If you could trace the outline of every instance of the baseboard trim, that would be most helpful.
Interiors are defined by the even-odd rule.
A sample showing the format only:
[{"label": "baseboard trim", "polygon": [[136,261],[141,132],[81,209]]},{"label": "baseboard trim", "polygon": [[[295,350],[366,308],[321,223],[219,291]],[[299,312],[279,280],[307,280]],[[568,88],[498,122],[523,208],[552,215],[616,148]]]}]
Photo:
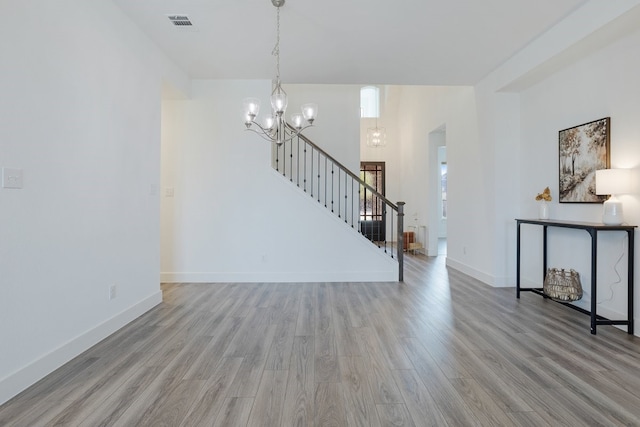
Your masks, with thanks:
[{"label": "baseboard trim", "polygon": [[396,263],[396,267],[385,271],[376,271],[312,272],[200,272],[167,272],[161,273],[161,281],[164,283],[254,283],[258,282],[271,283],[286,283],[299,282],[303,283],[326,282],[393,282],[398,280],[398,268]]},{"label": "baseboard trim", "polygon": [[451,258],[447,256],[446,265],[472,277],[490,286],[495,287],[513,287],[515,284],[511,284],[509,278],[498,278],[490,275]]},{"label": "baseboard trim", "polygon": [[0,380],[0,405],[4,403],[38,381],[113,333],[162,302],[162,292],[159,290],[148,297],[68,342],[14,373]]}]

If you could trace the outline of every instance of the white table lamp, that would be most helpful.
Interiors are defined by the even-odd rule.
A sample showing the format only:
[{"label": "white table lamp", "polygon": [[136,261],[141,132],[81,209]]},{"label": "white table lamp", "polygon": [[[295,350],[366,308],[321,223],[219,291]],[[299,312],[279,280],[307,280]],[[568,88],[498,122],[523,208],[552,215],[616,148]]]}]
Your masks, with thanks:
[{"label": "white table lamp", "polygon": [[610,195],[610,198],[604,202],[602,221],[604,225],[620,225],[624,222],[623,217],[623,213],[622,202],[617,199],[616,195],[627,193],[630,191],[631,184],[630,169],[604,169],[596,171],[596,195]]}]

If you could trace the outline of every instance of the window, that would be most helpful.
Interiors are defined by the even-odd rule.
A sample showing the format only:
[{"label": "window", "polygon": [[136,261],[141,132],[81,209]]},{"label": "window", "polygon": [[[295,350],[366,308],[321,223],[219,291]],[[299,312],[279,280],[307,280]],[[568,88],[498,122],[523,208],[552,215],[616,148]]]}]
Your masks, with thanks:
[{"label": "window", "polygon": [[380,114],[380,96],[378,87],[371,86],[361,87],[361,94],[360,98],[361,104],[361,118],[379,118]]}]

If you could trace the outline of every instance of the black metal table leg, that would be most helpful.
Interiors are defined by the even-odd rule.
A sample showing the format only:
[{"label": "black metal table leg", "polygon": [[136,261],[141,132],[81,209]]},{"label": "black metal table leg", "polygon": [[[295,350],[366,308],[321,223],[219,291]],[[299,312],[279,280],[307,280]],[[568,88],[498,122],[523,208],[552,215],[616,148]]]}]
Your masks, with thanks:
[{"label": "black metal table leg", "polygon": [[521,253],[520,242],[521,244],[521,225],[519,221],[517,224],[517,251],[516,255],[517,259],[516,261],[517,265],[516,278],[516,296],[519,300],[520,296],[520,285]]},{"label": "black metal table leg", "polygon": [[596,287],[597,277],[597,230],[586,230],[591,236],[591,296],[591,309],[590,313],[591,327],[591,334],[596,334],[596,325],[597,315],[596,311],[597,307],[597,291]]},{"label": "black metal table leg", "polygon": [[634,230],[627,230],[628,236],[628,280],[627,278],[628,286],[628,293],[627,297],[628,301],[628,334],[634,334],[634,234],[635,236]]}]

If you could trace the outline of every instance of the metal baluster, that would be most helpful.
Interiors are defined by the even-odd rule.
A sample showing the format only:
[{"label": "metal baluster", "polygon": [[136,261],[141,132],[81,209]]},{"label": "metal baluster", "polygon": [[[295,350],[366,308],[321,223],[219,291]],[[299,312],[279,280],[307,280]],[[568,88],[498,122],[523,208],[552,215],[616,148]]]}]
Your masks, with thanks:
[{"label": "metal baluster", "polygon": [[404,214],[404,208],[405,202],[397,202],[398,209],[397,213],[398,217],[398,226],[397,224],[398,232],[398,257],[397,255],[399,270],[399,281],[402,282],[403,280],[403,250],[404,238],[403,234]]},{"label": "metal baluster", "polygon": [[[310,166],[311,164],[310,185],[310,194],[312,198],[313,196],[313,157],[314,149],[315,148],[311,147],[311,159]],[[319,181],[318,184],[319,186]]]},{"label": "metal baluster", "polygon": [[284,143],[282,143],[283,153],[283,171],[282,175],[286,177],[286,144]]},{"label": "metal baluster", "polygon": [[[366,226],[367,216],[367,188],[363,186],[360,191],[364,192],[363,193],[363,214],[362,218]],[[365,182],[366,184],[366,173],[363,173],[362,178],[364,183]]]},{"label": "metal baluster", "polygon": [[300,154],[299,156],[300,150],[300,138],[298,135],[297,140],[297,154],[296,152],[297,162],[296,172],[297,178],[296,183],[299,188],[299,175],[300,167],[299,169],[300,159]]},{"label": "metal baluster", "polygon": [[347,222],[348,212],[348,196],[347,198],[348,192],[348,176],[345,172],[345,197],[344,195],[345,201],[345,216],[344,214],[345,223],[349,223]]},{"label": "metal baluster", "polygon": [[362,193],[362,187],[359,183],[358,186],[358,223],[357,221],[358,227],[358,232],[361,233],[362,233],[361,220],[360,210],[361,208],[360,204],[361,199],[360,196]]},{"label": "metal baluster", "polygon": [[354,189],[355,181],[352,177],[351,179],[351,184],[352,182],[351,191],[352,198],[351,203],[351,208],[352,212],[351,219],[351,228],[354,228],[354,212],[355,198],[354,200],[355,191]]},{"label": "metal baluster", "polygon": [[332,187],[331,196],[331,212],[334,212],[334,164],[332,161],[331,168],[331,189]]},{"label": "metal baluster", "polygon": [[307,151],[307,147],[308,145],[305,141],[304,148],[304,163],[303,167],[304,171],[303,186],[304,192],[306,192],[307,174],[307,157],[306,155]]},{"label": "metal baluster", "polygon": [[325,180],[324,178],[325,183],[324,188],[324,204],[327,209],[327,206],[327,164],[327,159],[325,155],[325,167],[324,174]]},{"label": "metal baluster", "polygon": [[[391,258],[393,258],[393,215],[394,213],[392,209],[391,214],[391,240],[389,240],[389,252],[391,252]],[[387,205],[385,205],[385,211],[384,209],[385,214],[385,218],[386,218],[387,210]]]},{"label": "metal baluster", "polygon": [[340,174],[341,170],[339,167],[338,172],[338,176],[337,180],[338,184],[338,217],[341,218],[341,193],[340,178]]},{"label": "metal baluster", "polygon": [[[386,211],[386,203],[385,203],[383,208],[382,209],[382,217],[383,221],[380,223],[384,224],[385,229],[384,244],[384,250],[386,254],[387,252],[387,244],[388,242],[386,230],[386,222],[387,218]],[[393,257],[393,253],[392,249],[390,249],[391,253],[392,258]],[[393,225],[393,217],[391,217],[391,222]]]},{"label": "metal baluster", "polygon": [[279,171],[279,147],[276,143],[275,145],[276,155],[276,160],[275,158],[276,164],[276,169],[278,173]]},{"label": "metal baluster", "polygon": [[[379,197],[375,195],[375,200],[373,196],[372,198],[372,226],[374,220],[373,218],[377,218],[378,216],[378,201]],[[376,233],[378,238],[377,241],[377,246],[380,247],[381,237],[379,231]],[[373,232],[372,235],[374,234]]]},{"label": "metal baluster", "polygon": [[293,140],[291,140],[290,143],[291,147],[290,145],[290,182],[293,182]]}]

